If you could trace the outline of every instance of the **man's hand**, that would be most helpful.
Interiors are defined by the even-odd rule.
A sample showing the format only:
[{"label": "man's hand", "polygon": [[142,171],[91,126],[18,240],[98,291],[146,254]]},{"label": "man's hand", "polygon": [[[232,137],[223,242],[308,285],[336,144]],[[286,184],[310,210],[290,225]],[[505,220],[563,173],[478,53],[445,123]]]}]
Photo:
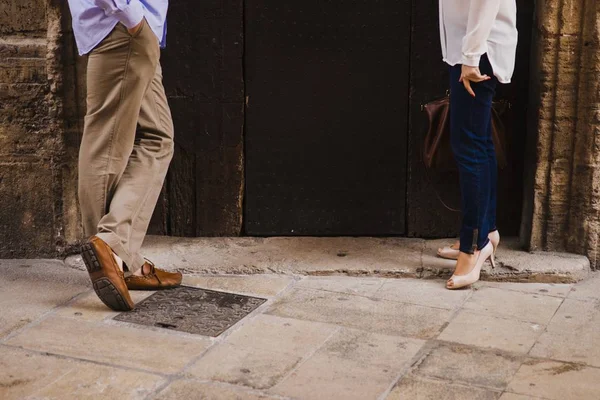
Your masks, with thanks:
[{"label": "man's hand", "polygon": [[135,36],[139,31],[141,29],[144,22],[144,19],[142,19],[137,25],[132,28],[128,29],[129,34],[133,36]]},{"label": "man's hand", "polygon": [[474,67],[462,65],[461,74],[459,81],[463,83],[464,87],[471,96],[475,97],[475,94],[471,86],[471,82],[476,82],[474,83],[485,81],[492,78],[487,75],[482,75],[478,67]]}]

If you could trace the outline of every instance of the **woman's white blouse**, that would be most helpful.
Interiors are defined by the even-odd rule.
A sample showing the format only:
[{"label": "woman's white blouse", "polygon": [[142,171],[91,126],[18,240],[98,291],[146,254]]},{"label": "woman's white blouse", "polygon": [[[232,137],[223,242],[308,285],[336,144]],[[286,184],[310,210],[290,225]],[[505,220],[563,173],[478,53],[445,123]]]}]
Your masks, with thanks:
[{"label": "woman's white blouse", "polygon": [[450,65],[462,64],[470,66],[479,66],[481,56],[486,53],[494,70],[494,74],[501,83],[510,83],[514,70],[518,34],[516,25],[517,19],[516,0],[440,0],[440,31],[443,60]]}]

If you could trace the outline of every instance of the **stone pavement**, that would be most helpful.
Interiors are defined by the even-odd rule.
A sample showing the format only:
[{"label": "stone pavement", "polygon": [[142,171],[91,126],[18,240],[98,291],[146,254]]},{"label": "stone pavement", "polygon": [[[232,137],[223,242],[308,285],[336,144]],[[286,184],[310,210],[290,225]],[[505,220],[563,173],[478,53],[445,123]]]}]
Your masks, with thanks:
[{"label": "stone pavement", "polygon": [[[269,300],[217,338],[213,338],[114,321],[115,314],[103,306],[91,289],[86,272],[66,267],[61,261],[0,261],[0,399],[228,399],[490,399],[513,400],[536,399],[600,399],[600,274],[593,274],[578,284],[505,283],[479,282],[474,288],[452,292],[445,289],[441,280],[333,276],[315,277],[292,275],[216,276],[185,276],[186,285],[262,297]],[[134,299],[138,302],[152,293],[135,293]]]}]

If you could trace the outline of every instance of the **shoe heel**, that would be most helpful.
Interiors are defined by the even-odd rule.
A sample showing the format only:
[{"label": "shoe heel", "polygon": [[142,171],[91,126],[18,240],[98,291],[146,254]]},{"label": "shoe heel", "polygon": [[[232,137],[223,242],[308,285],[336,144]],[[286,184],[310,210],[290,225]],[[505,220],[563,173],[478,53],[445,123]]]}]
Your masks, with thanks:
[{"label": "shoe heel", "polygon": [[89,274],[97,272],[101,270],[101,267],[99,263],[98,258],[91,244],[86,242],[81,249],[81,254],[85,265],[87,269]]},{"label": "shoe heel", "polygon": [[106,274],[102,267],[97,251],[90,241],[82,245],[81,250],[81,254],[91,279],[93,288],[100,300],[108,307],[115,311],[130,311],[134,308],[134,304],[131,300],[127,291],[122,293]]}]

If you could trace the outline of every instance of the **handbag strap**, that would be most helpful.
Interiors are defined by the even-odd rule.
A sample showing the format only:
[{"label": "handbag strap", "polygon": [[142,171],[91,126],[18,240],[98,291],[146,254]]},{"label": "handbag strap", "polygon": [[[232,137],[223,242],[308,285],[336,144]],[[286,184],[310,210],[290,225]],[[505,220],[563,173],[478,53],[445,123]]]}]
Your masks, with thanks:
[{"label": "handbag strap", "polygon": [[[421,105],[421,111],[427,111],[427,114],[430,126],[429,130],[422,144],[423,148],[421,152],[425,166],[425,176],[427,184],[431,187],[440,203],[448,210],[452,212],[460,212],[460,210],[451,207],[446,203],[433,183],[430,174],[433,155],[439,145],[440,136],[443,132],[433,129],[431,124],[435,122],[445,124],[447,122],[449,106],[450,90],[446,90],[446,96]],[[440,105],[444,102],[446,108],[444,111],[445,115],[438,121],[434,121],[431,114],[428,109],[428,106],[435,105]]]},{"label": "handbag strap", "polygon": [[451,206],[447,205],[445,201],[442,198],[439,192],[435,186],[432,182],[432,181],[429,174],[429,168],[425,168],[425,173],[426,181],[433,190],[437,198],[444,207],[448,210],[452,212],[461,212],[461,210],[459,209],[452,208]]}]

